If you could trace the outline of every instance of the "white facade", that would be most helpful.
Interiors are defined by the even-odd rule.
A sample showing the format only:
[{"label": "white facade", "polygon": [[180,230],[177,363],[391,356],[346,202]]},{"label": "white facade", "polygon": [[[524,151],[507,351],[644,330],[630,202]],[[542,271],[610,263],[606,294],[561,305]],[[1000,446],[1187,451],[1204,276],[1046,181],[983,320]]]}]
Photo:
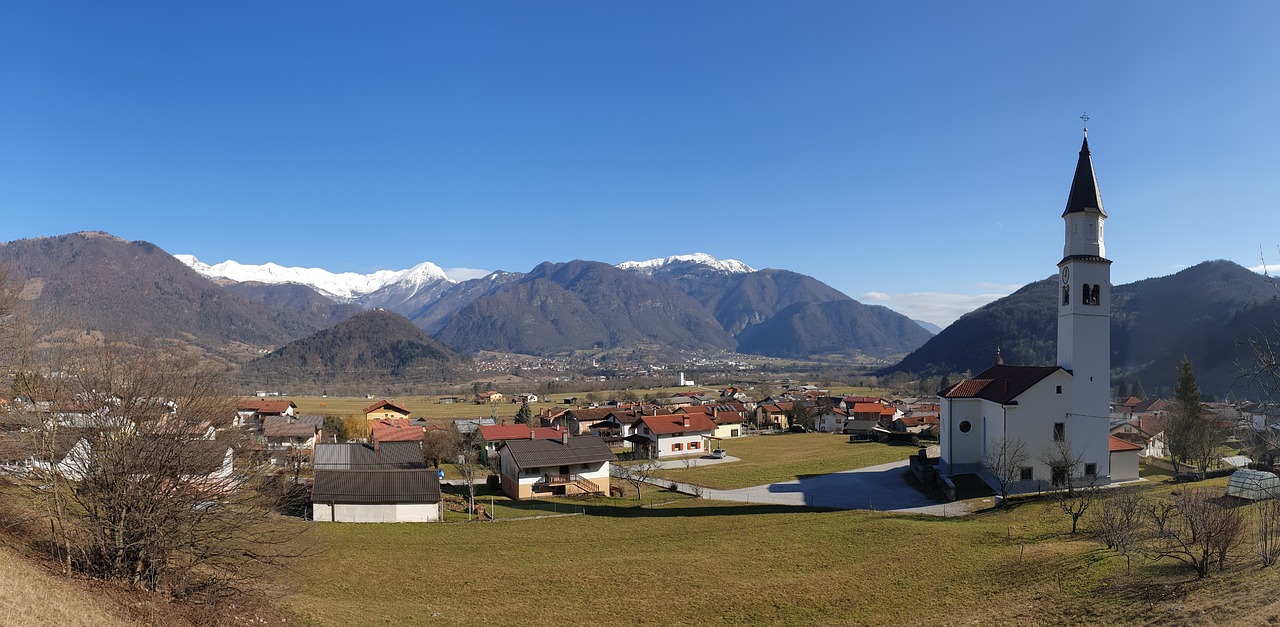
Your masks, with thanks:
[{"label": "white facade", "polygon": [[1045,485],[1053,480],[1053,471],[1044,460],[1060,457],[1059,448],[1069,446],[1071,460],[1079,462],[1073,471],[1074,476],[1106,484],[1110,473],[1109,427],[1110,393],[1110,263],[1105,256],[1103,225],[1105,219],[1086,140],[1082,146],[1067,207],[1062,216],[1065,222],[1064,255],[1059,266],[1057,369],[997,365],[975,378],[952,387],[940,397],[940,470],[947,475],[979,472],[983,457],[1003,440],[1022,442],[1028,459],[1021,475],[1024,480],[1015,490]]},{"label": "white facade", "polygon": [[431,503],[369,504],[313,503],[313,521],[324,522],[371,523],[406,522],[436,522],[442,519],[442,502]]}]

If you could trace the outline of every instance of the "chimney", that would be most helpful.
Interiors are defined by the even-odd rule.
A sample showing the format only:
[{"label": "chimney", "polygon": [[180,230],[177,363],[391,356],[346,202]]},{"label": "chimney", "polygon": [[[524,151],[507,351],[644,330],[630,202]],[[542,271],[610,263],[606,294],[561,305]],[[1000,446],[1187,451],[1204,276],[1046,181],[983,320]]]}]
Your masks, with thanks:
[{"label": "chimney", "polygon": [[690,425],[689,417],[687,415],[683,418],[682,422],[684,427],[689,427]]},{"label": "chimney", "polygon": [[535,434],[536,433],[535,429],[531,428],[530,427],[529,434],[529,438],[530,440],[534,440],[536,439]]},{"label": "chimney", "polygon": [[561,436],[561,443],[564,445],[568,445],[569,440],[570,436],[566,429]]}]

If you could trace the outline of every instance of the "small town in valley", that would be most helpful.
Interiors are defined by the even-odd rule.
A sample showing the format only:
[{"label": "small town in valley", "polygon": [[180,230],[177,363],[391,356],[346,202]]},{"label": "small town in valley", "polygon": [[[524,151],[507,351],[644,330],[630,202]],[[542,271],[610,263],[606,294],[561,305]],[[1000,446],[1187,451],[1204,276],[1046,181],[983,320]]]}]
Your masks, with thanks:
[{"label": "small town in valley", "polygon": [[0,22],[13,96],[2,100],[5,229],[0,258],[0,624],[55,625],[1264,625],[1280,618],[1280,290],[1274,188],[1277,86],[1263,79],[1280,47],[1272,5],[1037,5],[694,3],[664,6],[583,4],[145,5],[21,5]]}]

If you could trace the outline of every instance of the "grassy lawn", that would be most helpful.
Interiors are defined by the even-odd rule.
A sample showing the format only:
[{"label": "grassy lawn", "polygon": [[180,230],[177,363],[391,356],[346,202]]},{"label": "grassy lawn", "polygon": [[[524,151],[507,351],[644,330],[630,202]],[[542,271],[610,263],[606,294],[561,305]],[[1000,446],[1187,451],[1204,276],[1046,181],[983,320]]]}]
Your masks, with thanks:
[{"label": "grassy lawn", "polygon": [[[869,512],[824,512],[778,506],[709,502],[661,493],[666,505],[636,508],[634,500],[601,498],[582,500],[588,515],[472,524],[315,524],[313,538],[322,550],[282,575],[280,603],[306,622],[319,625],[415,624],[483,625],[896,624],[1264,624],[1280,616],[1280,600],[1271,592],[1280,581],[1279,569],[1257,569],[1256,560],[1240,559],[1235,567],[1204,582],[1169,563],[1135,559],[1132,573],[1125,573],[1124,560],[1085,535],[1069,536],[1069,521],[1046,502],[1024,501],[1010,509],[948,519]],[[1167,494],[1168,486],[1145,486],[1149,494]]]},{"label": "grassy lawn", "polygon": [[716,489],[732,489],[792,480],[808,475],[824,474],[853,469],[906,459],[917,451],[916,447],[869,443],[850,444],[845,436],[825,433],[765,435],[723,441],[723,446],[730,456],[737,457],[742,461],[692,468],[659,471],[658,476],[664,479],[692,483]]}]

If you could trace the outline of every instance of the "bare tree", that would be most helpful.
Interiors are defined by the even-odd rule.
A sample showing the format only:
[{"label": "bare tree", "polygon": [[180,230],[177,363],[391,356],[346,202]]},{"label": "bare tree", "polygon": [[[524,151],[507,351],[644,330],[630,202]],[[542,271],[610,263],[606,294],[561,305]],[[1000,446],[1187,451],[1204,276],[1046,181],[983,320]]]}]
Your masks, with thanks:
[{"label": "bare tree", "polygon": [[1002,438],[988,449],[981,462],[982,466],[995,477],[1000,494],[1000,504],[1002,508],[1006,503],[1011,487],[1021,479],[1021,472],[1029,460],[1030,456],[1023,441],[1019,439]]},{"label": "bare tree", "polygon": [[1264,567],[1273,565],[1280,557],[1280,501],[1273,498],[1260,502],[1256,506],[1258,517],[1256,529],[1256,543],[1257,551]]},{"label": "bare tree", "polygon": [[657,459],[647,458],[638,462],[626,465],[615,463],[611,464],[611,476],[623,480],[629,483],[635,488],[638,501],[642,498],[642,487],[651,480],[656,472],[660,467]]},{"label": "bare tree", "polygon": [[1217,501],[1220,491],[1207,488],[1190,488],[1174,495],[1168,519],[1158,526],[1153,538],[1153,552],[1156,557],[1176,559],[1194,568],[1198,578],[1206,578],[1215,563],[1220,569],[1225,568],[1227,559],[1245,540],[1245,521],[1238,510],[1224,506]]},{"label": "bare tree", "polygon": [[425,432],[422,446],[425,463],[430,467],[440,468],[442,461],[455,457],[459,449],[461,441],[460,433],[453,429],[446,429],[432,428]]},{"label": "bare tree", "polygon": [[1085,515],[1096,499],[1098,489],[1096,473],[1085,472],[1085,451],[1073,452],[1069,441],[1063,440],[1043,452],[1041,461],[1050,467],[1055,490],[1052,494],[1055,504],[1063,513],[1071,518],[1071,534],[1077,533],[1079,520]]},{"label": "bare tree", "polygon": [[[272,521],[281,489],[270,481],[264,458],[233,430],[219,431],[235,412],[215,370],[187,358],[112,345],[68,362],[59,375],[45,378],[58,384],[50,410],[44,414],[37,453],[44,463],[36,466],[34,481],[47,505],[53,550],[67,569],[145,589],[161,589],[176,595],[219,595],[253,582],[259,564],[277,564],[294,553],[290,546],[298,531]],[[75,439],[68,455],[57,443]]]},{"label": "bare tree", "polygon": [[1132,555],[1141,546],[1145,525],[1145,503],[1140,493],[1130,489],[1120,489],[1113,492],[1100,500],[1096,516],[1092,518],[1091,527],[1109,548],[1124,556],[1126,560],[1126,571],[1130,569]]},{"label": "bare tree", "polygon": [[478,429],[465,434],[457,440],[458,444],[455,450],[456,458],[456,466],[462,475],[469,492],[468,509],[469,515],[475,512],[476,481],[481,472],[487,472],[488,467],[481,459],[481,449],[478,439]]}]

